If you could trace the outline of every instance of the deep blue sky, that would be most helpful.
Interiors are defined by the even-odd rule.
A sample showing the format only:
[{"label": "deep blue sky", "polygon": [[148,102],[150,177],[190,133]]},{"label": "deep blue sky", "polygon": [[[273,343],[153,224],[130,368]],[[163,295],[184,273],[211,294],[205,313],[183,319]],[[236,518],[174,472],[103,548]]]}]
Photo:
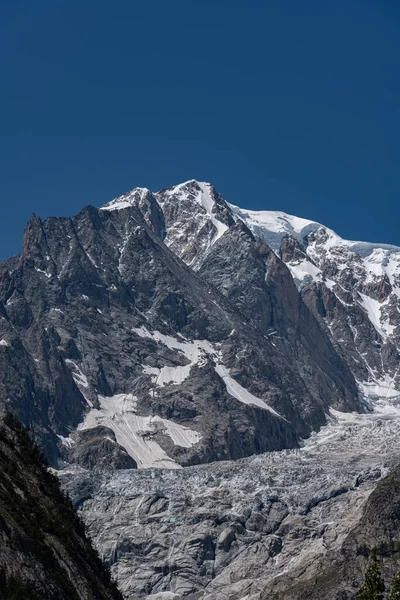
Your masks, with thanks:
[{"label": "deep blue sky", "polygon": [[227,200],[247,208],[279,210],[318,220],[333,228],[344,237],[400,244],[400,9],[398,0],[169,0],[0,0],[0,259],[19,251],[23,228],[32,211],[41,216],[74,214],[88,203],[98,206],[138,184],[154,190],[192,178],[211,181]]}]

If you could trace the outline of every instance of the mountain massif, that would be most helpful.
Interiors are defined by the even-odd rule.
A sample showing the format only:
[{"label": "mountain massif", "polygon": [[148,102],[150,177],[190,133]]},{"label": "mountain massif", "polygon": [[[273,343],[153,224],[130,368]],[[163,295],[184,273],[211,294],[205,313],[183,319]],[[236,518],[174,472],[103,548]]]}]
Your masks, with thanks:
[{"label": "mountain massif", "polygon": [[[400,248],[345,240],[323,225],[283,213],[245,210],[227,203],[211,184],[192,181],[155,193],[140,187],[100,208],[89,206],[72,218],[31,218],[25,230],[22,253],[3,263],[0,270],[0,406],[27,424],[79,509],[100,552],[118,578],[120,588],[128,599],[169,598],[253,600],[280,597],[296,584],[320,594],[320,581],[329,557],[339,561],[346,543],[348,529],[357,526],[376,483],[397,465],[400,397],[399,350]],[[357,580],[346,583],[337,598],[352,598]]]}]

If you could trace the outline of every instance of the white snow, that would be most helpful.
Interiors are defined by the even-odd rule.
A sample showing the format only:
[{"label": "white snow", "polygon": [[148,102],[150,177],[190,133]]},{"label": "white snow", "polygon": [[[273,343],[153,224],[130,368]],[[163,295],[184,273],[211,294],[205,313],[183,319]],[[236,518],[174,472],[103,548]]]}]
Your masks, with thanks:
[{"label": "white snow", "polygon": [[76,384],[80,389],[81,393],[90,407],[93,407],[93,403],[87,397],[82,389],[82,388],[87,389],[89,386],[88,380],[78,365],[73,361],[69,359],[65,359],[65,363],[73,367],[72,371],[72,376]]},{"label": "white snow", "polygon": [[125,448],[129,455],[137,462],[138,468],[181,468],[181,466],[171,459],[152,437],[157,432],[168,434],[176,445],[189,448],[198,442],[201,437],[199,433],[188,428],[158,416],[142,416],[136,414],[137,398],[130,394],[119,394],[111,397],[99,396],[100,409],[92,408],[86,416],[84,421],[78,429],[90,429],[99,425],[106,426],[114,432],[118,443]]},{"label": "white snow", "polygon": [[323,228],[327,238],[324,244],[324,250],[340,247],[344,247],[362,258],[367,271],[380,275],[387,272],[392,284],[393,275],[400,272],[400,247],[392,245],[346,240],[342,238],[332,230],[315,221],[301,218],[278,211],[258,211],[246,210],[229,203],[230,208],[240,219],[244,221],[251,231],[268,243],[275,252],[279,253],[281,242],[286,235],[290,235],[304,245],[306,236]]},{"label": "white snow", "polygon": [[75,362],[69,359],[64,360],[67,364],[71,364],[76,372],[73,373],[73,377],[75,380],[78,386],[81,386],[85,388],[88,388],[89,384],[88,383],[87,377],[83,374],[81,370]]},{"label": "white snow", "polygon": [[138,335],[143,338],[149,337],[151,338],[152,336],[146,327],[142,326],[139,328],[132,328],[132,331]]},{"label": "white snow", "polygon": [[303,243],[304,237],[313,231],[318,230],[321,226],[320,224],[306,219],[300,218],[278,211],[259,211],[245,210],[235,205],[229,204],[230,208],[240,219],[244,221],[251,231],[266,241],[275,252],[279,253],[281,242],[284,236],[291,235],[301,243]]},{"label": "white snow", "polygon": [[319,280],[322,280],[322,275],[321,270],[310,261],[306,259],[302,261],[297,263],[288,263],[287,265],[291,273],[296,284],[300,285],[308,278]]},{"label": "white snow", "polygon": [[5,339],[1,339],[0,342],[0,346],[4,346],[5,347],[9,346],[9,344]]},{"label": "white snow", "polygon": [[[212,196],[212,187],[210,183],[193,180],[188,181],[163,191],[164,196],[160,193],[156,193],[155,195],[161,207],[164,207],[165,196],[174,198],[178,206],[182,200],[184,205],[189,193],[191,196],[190,200],[193,204],[193,208],[188,212],[187,205],[182,212],[182,218],[187,221],[188,218],[195,227],[191,227],[191,231],[188,236],[186,230],[182,232],[182,224],[179,218],[175,227],[173,226],[169,227],[168,234],[164,241],[167,245],[178,242],[184,247],[189,240],[187,238],[191,236],[193,242],[198,241],[197,235],[207,220],[212,222],[215,228],[216,232],[212,233],[202,249],[206,253],[224,233],[228,230],[228,226],[218,219],[214,210],[215,206],[215,202]],[[194,257],[192,266],[195,266],[196,257]],[[196,210],[196,205],[201,208]]]},{"label": "white snow", "polygon": [[213,238],[212,243],[213,245],[227,230],[229,227],[217,219],[216,219],[213,213],[213,210],[215,203],[211,196],[210,192],[211,184],[204,182],[197,182],[201,190],[201,192],[197,200],[200,205],[204,208],[213,224],[217,230],[217,235]]},{"label": "white snow", "polygon": [[51,274],[46,271],[39,268],[35,266],[35,270],[39,273],[44,275],[48,278],[51,278],[52,276]]},{"label": "white snow", "polygon": [[67,438],[61,435],[57,435],[57,436],[60,440],[62,444],[63,445],[69,448],[70,448],[74,445],[75,441],[70,437]]},{"label": "white snow", "polygon": [[146,188],[142,188],[138,187],[131,191],[126,194],[121,196],[114,199],[110,202],[100,208],[100,210],[108,211],[119,210],[133,206],[137,202],[138,198],[142,199],[145,194],[150,191]]},{"label": "white snow", "polygon": [[[212,598],[245,598],[251,581],[261,589],[267,589],[269,581],[290,571],[294,577],[314,569],[319,556],[339,551],[349,531],[358,522],[368,496],[376,486],[378,478],[387,474],[400,452],[400,415],[396,397],[373,401],[374,411],[366,414],[348,413],[332,410],[328,416],[328,424],[305,441],[300,449],[271,452],[236,461],[228,461],[182,470],[166,470],[160,473],[137,471],[118,471],[102,484],[93,501],[85,503],[83,508],[85,520],[97,547],[109,557],[120,539],[134,540],[145,534],[160,545],[164,544],[163,564],[171,564],[180,553],[188,534],[193,528],[194,517],[210,513],[239,515],[254,503],[275,496],[289,507],[288,525],[295,528],[304,527],[309,535],[293,540],[292,529],[284,539],[282,552],[268,563],[268,571],[261,581],[259,571],[253,576],[251,563],[239,595],[236,585],[235,570],[238,564],[235,560],[212,581],[213,590]],[[127,564],[123,557],[113,566],[121,587],[128,595],[135,595],[131,580],[143,576],[151,584],[153,572],[148,569],[148,556]],[[147,516],[139,517],[141,502],[161,489],[170,500],[170,507],[150,531]],[[241,568],[245,570],[246,560],[259,547],[255,545],[244,550]],[[331,494],[337,490],[345,492],[337,495]],[[182,499],[187,499],[184,509]],[[201,497],[201,506],[196,502]]]},{"label": "white snow", "polygon": [[361,303],[368,315],[368,317],[378,333],[385,339],[392,334],[395,328],[394,326],[386,322],[382,322],[381,308],[384,304],[360,292],[358,292],[361,299]]},{"label": "white snow", "polygon": [[147,337],[161,342],[169,348],[177,350],[183,353],[190,362],[189,365],[174,367],[165,367],[159,369],[145,365],[142,367],[144,372],[153,376],[153,380],[157,385],[162,386],[171,382],[179,384],[189,376],[191,367],[196,364],[204,365],[204,360],[209,356],[216,362],[215,371],[224,381],[228,393],[236,399],[245,404],[257,406],[272,413],[279,418],[284,418],[264,401],[266,400],[256,397],[243,387],[231,377],[228,370],[222,363],[220,353],[215,349],[211,343],[205,340],[183,341],[178,340],[172,336],[168,336],[157,331],[150,333],[144,326],[132,330],[142,337]]},{"label": "white snow", "polygon": [[201,438],[200,433],[187,427],[178,424],[172,421],[157,416],[153,416],[150,421],[151,425],[161,423],[161,428],[165,429],[165,433],[173,440],[174,444],[183,447],[190,448],[199,442]]},{"label": "white snow", "polygon": [[238,383],[230,376],[227,368],[221,364],[217,364],[216,369],[215,369],[218,374],[223,380],[226,386],[227,392],[236,399],[245,404],[258,406],[259,407],[270,412],[281,419],[281,415],[268,405],[267,405],[265,401],[255,396],[249,392]]},{"label": "white snow", "polygon": [[154,383],[158,386],[162,387],[167,384],[171,383],[179,385],[189,376],[192,364],[174,367],[165,366],[160,369],[148,367],[146,364],[143,368],[143,371],[148,374],[152,374]]},{"label": "white snow", "polygon": [[[298,262],[293,261],[287,264],[298,287],[306,280],[310,279],[318,281],[323,280],[320,268],[309,259],[314,258],[314,248],[307,243],[307,236],[322,229],[326,238],[323,244],[324,252],[336,252],[337,248],[345,248],[348,252],[354,245],[359,246],[360,242],[351,242],[343,239],[330,229],[317,222],[301,218],[278,211],[257,211],[245,210],[230,204],[231,208],[237,217],[244,221],[251,231],[257,236],[270,245],[274,252],[279,255],[282,239],[288,235],[294,237],[305,249],[309,256]],[[328,286],[331,290],[335,282],[328,281]],[[338,260],[337,265],[338,269],[344,266]]]},{"label": "white snow", "polygon": [[[332,230],[316,222],[275,211],[257,211],[245,210],[233,205],[229,205],[237,217],[243,220],[253,233],[268,243],[278,256],[283,236],[292,235],[305,249],[307,256],[302,261],[291,260],[287,265],[298,288],[312,281],[323,283],[332,291],[343,305],[351,307],[355,301],[362,306],[378,334],[386,341],[392,336],[391,342],[397,326],[390,322],[393,318],[393,304],[397,301],[397,310],[400,314],[398,302],[400,298],[400,248],[392,245],[352,241],[343,239]],[[356,292],[356,288],[348,290],[343,288],[340,282],[351,279],[342,275],[345,270],[359,282],[365,284],[365,288],[371,283],[376,289],[386,278],[392,287],[392,291],[382,303],[365,293]],[[319,266],[330,265],[331,274],[329,279],[325,279]],[[342,292],[346,294],[350,301],[344,302]],[[307,235],[315,233],[315,238],[310,240]]]},{"label": "white snow", "polygon": [[[385,401],[392,401],[396,399],[400,400],[400,392],[394,388],[394,378],[387,374],[382,378],[374,378],[373,375],[369,381],[357,381],[358,385],[363,396],[369,403],[373,402],[376,409],[382,411],[382,400],[392,408],[393,405]],[[385,407],[385,412],[388,410]]]},{"label": "white snow", "polygon": [[180,596],[172,592],[167,591],[165,592],[159,592],[155,594],[148,595],[145,600],[179,600]]},{"label": "white snow", "polygon": [[176,350],[185,357],[190,363],[186,365],[170,366],[164,366],[160,369],[143,364],[143,371],[147,374],[152,375],[154,383],[159,386],[163,386],[169,383],[180,384],[190,375],[191,367],[197,364],[204,364],[204,360],[207,354],[216,354],[210,343],[204,340],[184,341],[179,340],[171,336],[165,335],[158,331],[150,332],[143,326],[140,328],[133,328],[132,330],[141,337],[146,337],[163,344],[172,350]]}]

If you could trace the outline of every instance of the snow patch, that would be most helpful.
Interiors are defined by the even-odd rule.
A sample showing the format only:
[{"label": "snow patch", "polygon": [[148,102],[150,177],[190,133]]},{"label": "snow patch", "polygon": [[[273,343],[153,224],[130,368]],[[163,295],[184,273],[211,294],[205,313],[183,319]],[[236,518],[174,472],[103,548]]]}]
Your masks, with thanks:
[{"label": "snow patch", "polygon": [[306,259],[302,261],[297,263],[287,263],[287,267],[288,266],[294,280],[297,285],[297,287],[301,287],[304,282],[308,280],[322,280],[322,274],[320,269],[310,261]]},{"label": "snow patch", "polygon": [[198,197],[197,202],[204,208],[217,231],[217,233],[213,239],[211,244],[213,244],[228,230],[228,226],[223,223],[214,217],[213,210],[216,202],[212,199],[210,191],[211,186],[209,183],[201,182],[197,182],[198,186],[200,187],[201,193]]},{"label": "snow patch", "polygon": [[381,400],[390,401],[396,399],[400,399],[400,392],[395,389],[395,385],[394,378],[387,374],[382,378],[378,379],[374,378],[368,381],[357,382],[361,393],[366,400],[370,402],[374,402],[378,410],[382,405]]},{"label": "snow patch", "polygon": [[268,411],[276,417],[283,418],[280,414],[267,404],[263,399],[256,397],[234,380],[230,375],[228,370],[221,361],[220,353],[213,347],[211,343],[205,340],[181,341],[171,336],[165,335],[157,331],[150,333],[144,326],[132,330],[142,337],[147,337],[163,343],[168,348],[182,352],[190,362],[189,365],[174,367],[165,367],[158,369],[144,364],[143,371],[148,374],[152,375],[155,384],[162,386],[170,382],[180,384],[189,376],[191,367],[196,364],[203,365],[208,356],[212,358],[216,362],[215,369],[216,373],[223,379],[228,393],[236,399],[245,404],[249,405],[253,405]]},{"label": "snow patch", "polygon": [[75,440],[69,437],[67,438],[61,435],[57,435],[61,442],[61,444],[68,448],[70,448],[75,444]]},{"label": "snow patch", "polygon": [[[214,211],[215,205],[215,201],[212,196],[212,187],[210,183],[190,180],[164,191],[165,196],[185,200],[190,193],[190,202],[201,207],[201,211],[196,212],[190,211],[191,214],[185,216],[195,220],[199,230],[203,223],[208,220],[212,222],[216,231],[208,240],[205,250],[207,252],[212,245],[228,230],[228,226],[217,218]],[[178,231],[173,232],[169,231],[166,242],[168,246],[168,238],[178,239],[184,235],[187,242],[187,233]],[[163,207],[164,200],[161,194],[157,192],[156,197],[161,207]],[[178,222],[178,227],[180,230],[181,226]]]},{"label": "snow patch", "polygon": [[122,210],[120,209],[128,208],[136,204],[138,200],[141,200],[145,194],[149,192],[148,188],[143,188],[137,187],[131,191],[126,194],[121,196],[114,199],[110,202],[100,208],[100,210],[107,211]]},{"label": "snow patch", "polygon": [[217,374],[222,378],[226,386],[227,392],[236,399],[245,404],[257,406],[272,413],[276,417],[282,418],[282,416],[271,407],[263,400],[256,397],[238,383],[230,376],[227,368],[221,364],[217,364],[216,369]]},{"label": "snow patch", "polygon": [[89,400],[81,388],[87,389],[89,386],[88,379],[81,370],[79,366],[73,361],[69,359],[65,359],[65,363],[68,365],[72,365],[73,369],[72,370],[72,376],[76,384],[80,389],[81,393],[90,407],[93,407],[93,403]]},{"label": "snow patch", "polygon": [[48,278],[51,278],[52,276],[51,274],[46,271],[39,268],[35,266],[35,270],[39,273],[44,275]]},{"label": "snow patch", "polygon": [[361,303],[363,307],[366,311],[369,319],[381,337],[385,339],[392,334],[395,328],[394,326],[387,322],[382,322],[381,310],[385,303],[380,303],[379,301],[372,298],[360,292],[358,292],[361,299]]},{"label": "snow patch", "polygon": [[149,338],[166,346],[170,349],[182,353],[189,362],[187,365],[169,366],[164,366],[160,369],[146,365],[143,366],[143,372],[153,376],[153,382],[157,385],[161,387],[169,383],[180,384],[189,377],[192,366],[197,365],[203,365],[207,355],[214,355],[215,351],[210,343],[204,340],[185,341],[181,341],[171,336],[165,335],[158,331],[150,332],[143,326],[140,328],[133,328],[134,332],[141,337]]},{"label": "snow patch", "polygon": [[153,377],[153,381],[157,386],[162,387],[167,384],[173,383],[179,385],[189,376],[192,364],[174,367],[165,366],[160,369],[150,367],[146,365],[143,368],[143,372],[147,374],[151,374]]},{"label": "snow patch", "polygon": [[268,243],[273,250],[279,254],[282,239],[287,235],[291,235],[303,245],[305,237],[310,233],[318,230],[322,225],[316,222],[301,218],[278,211],[258,211],[246,210],[234,205],[228,204],[232,211],[236,215],[246,224],[253,233]]},{"label": "snow patch", "polygon": [[182,447],[190,448],[199,441],[201,437],[199,433],[188,428],[158,416],[142,416],[136,414],[137,398],[130,394],[119,394],[111,397],[98,396],[100,408],[93,408],[86,416],[84,422],[77,428],[81,430],[90,429],[102,425],[111,429],[114,433],[118,442],[137,463],[138,468],[166,468],[181,469],[180,465],[170,458],[153,438],[154,434],[161,433],[169,435],[174,443]]}]

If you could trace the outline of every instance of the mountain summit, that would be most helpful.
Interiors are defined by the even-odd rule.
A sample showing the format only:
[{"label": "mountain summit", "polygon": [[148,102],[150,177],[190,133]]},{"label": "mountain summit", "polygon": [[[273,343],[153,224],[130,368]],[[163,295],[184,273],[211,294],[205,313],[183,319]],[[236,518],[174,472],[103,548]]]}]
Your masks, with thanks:
[{"label": "mountain summit", "polygon": [[0,321],[2,385],[0,395],[3,405],[31,427],[54,465],[61,459],[85,466],[109,461],[114,466],[180,466],[224,459],[234,459],[264,451],[293,447],[324,423],[330,406],[345,410],[363,410],[356,383],[343,354],[336,350],[328,329],[302,298],[284,261],[246,225],[210,184],[191,181],[155,194],[140,187],[99,209],[88,206],[74,218],[31,218],[24,235],[23,253],[2,266],[0,293]]}]

